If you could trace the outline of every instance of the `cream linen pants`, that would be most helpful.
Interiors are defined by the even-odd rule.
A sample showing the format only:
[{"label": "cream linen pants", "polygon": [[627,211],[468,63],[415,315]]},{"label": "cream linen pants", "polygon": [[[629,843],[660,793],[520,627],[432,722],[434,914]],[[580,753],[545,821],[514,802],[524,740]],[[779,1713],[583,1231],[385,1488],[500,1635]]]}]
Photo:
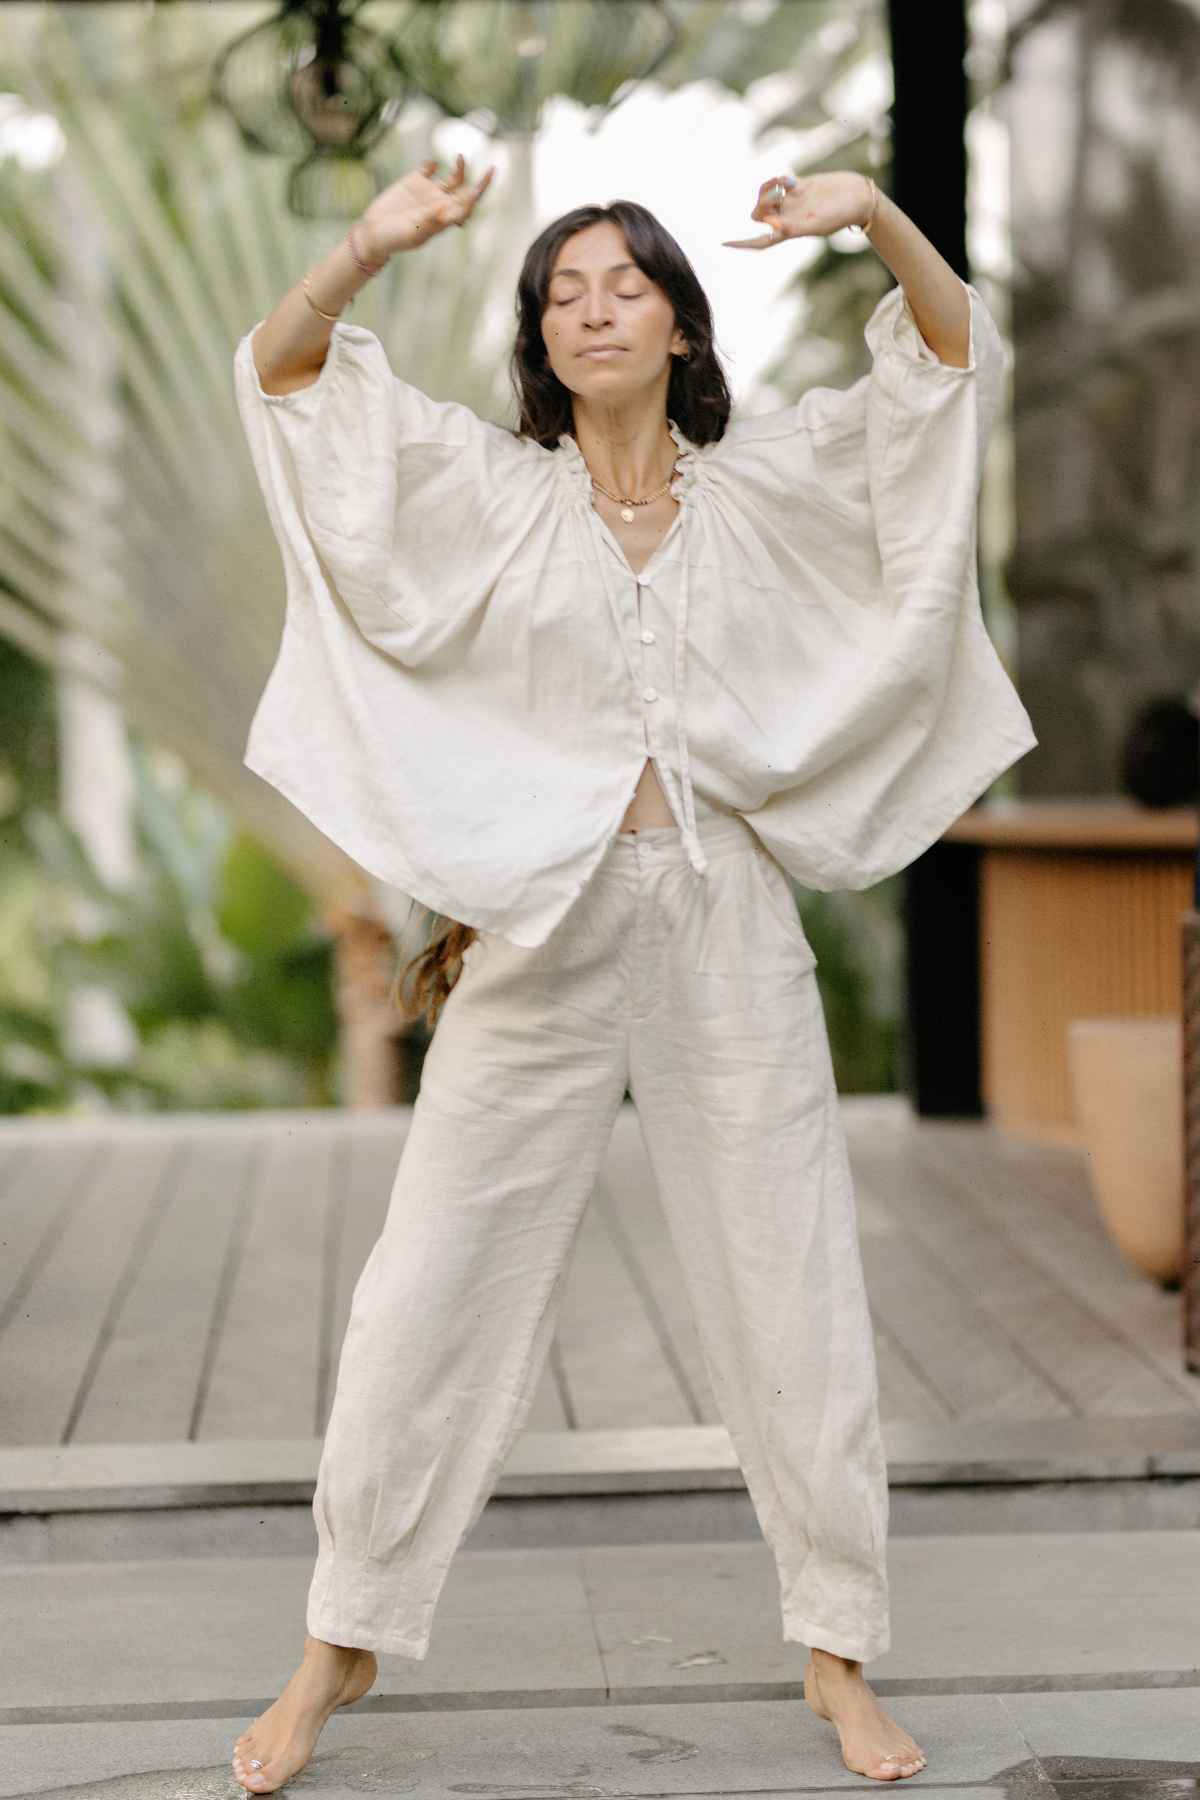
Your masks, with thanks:
[{"label": "cream linen pants", "polygon": [[544,944],[528,950],[485,932],[472,945],[431,1039],[384,1226],[354,1290],[312,1508],[320,1544],[307,1607],[307,1630],[325,1641],[420,1659],[427,1655],[435,1607],[456,1549],[477,1520],[526,1418],[556,1324],[565,1263],[628,1085],[674,1243],[716,1401],[779,1572],[783,1638],[867,1662],[889,1648],[886,1552],[888,1489],[878,1418],[876,1368],[849,1168],[813,958],[784,873],[738,814],[701,818],[708,876],[694,875],[677,826],[617,835],[572,909]]}]

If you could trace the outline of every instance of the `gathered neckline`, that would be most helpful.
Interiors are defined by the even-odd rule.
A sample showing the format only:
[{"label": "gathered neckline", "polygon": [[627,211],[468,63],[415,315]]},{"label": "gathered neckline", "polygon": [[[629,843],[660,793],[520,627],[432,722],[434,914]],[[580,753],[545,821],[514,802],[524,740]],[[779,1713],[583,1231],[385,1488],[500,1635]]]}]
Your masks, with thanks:
[{"label": "gathered neckline", "polygon": [[[680,453],[668,491],[681,505],[693,497],[699,476],[700,447],[691,443],[674,419],[668,419],[668,430]],[[554,453],[556,462],[576,499],[591,506],[593,497],[592,477],[578,444],[572,433],[564,432],[558,436],[558,451]]]}]

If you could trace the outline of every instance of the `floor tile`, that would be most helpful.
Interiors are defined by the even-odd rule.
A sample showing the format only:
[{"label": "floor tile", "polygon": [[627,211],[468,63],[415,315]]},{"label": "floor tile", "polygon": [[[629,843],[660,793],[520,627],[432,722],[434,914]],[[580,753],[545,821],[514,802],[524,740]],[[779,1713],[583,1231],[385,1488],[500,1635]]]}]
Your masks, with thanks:
[{"label": "floor tile", "polygon": [[[354,1710],[330,1720],[311,1764],[286,1792],[339,1800],[366,1793],[443,1800],[470,1795],[508,1800],[587,1800],[592,1796],[699,1795],[721,1800],[874,1790],[880,1785],[854,1776],[842,1766],[833,1729],[798,1702],[536,1708],[519,1711],[375,1713]],[[8,1800],[151,1800],[231,1800],[240,1793],[229,1774],[229,1752],[246,1721],[233,1718],[5,1729],[0,1795]],[[929,1777],[903,1786],[937,1785],[939,1800],[958,1792],[978,1800],[1027,1800],[1024,1740],[992,1696],[944,1698],[919,1697],[892,1709],[923,1745],[930,1759]]]},{"label": "floor tile", "polygon": [[1056,1781],[1127,1777],[1148,1780],[1200,1774],[1200,1687],[1160,1688],[1150,1687],[1114,1691],[1005,1694],[1002,1703]]}]

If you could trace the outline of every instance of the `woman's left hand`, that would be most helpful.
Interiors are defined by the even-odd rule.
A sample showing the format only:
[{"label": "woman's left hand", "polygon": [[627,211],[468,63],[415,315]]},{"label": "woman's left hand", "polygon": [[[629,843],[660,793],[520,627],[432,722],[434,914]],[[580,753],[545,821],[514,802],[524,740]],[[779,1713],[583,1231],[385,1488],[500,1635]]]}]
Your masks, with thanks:
[{"label": "woman's left hand", "polygon": [[[772,178],[760,185],[758,202],[750,217],[771,226],[769,234],[741,240],[722,240],[729,247],[764,249],[791,238],[807,236],[828,236],[840,229],[866,222],[873,197],[868,177],[854,171],[829,171],[802,178],[786,175]],[[781,182],[787,190],[782,200],[768,198]]]}]

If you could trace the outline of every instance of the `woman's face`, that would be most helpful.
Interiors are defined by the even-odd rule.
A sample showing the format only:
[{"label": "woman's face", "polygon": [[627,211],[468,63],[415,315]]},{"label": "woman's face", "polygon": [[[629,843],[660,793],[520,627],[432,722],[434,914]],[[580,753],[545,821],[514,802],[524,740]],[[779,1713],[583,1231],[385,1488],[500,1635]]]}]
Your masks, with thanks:
[{"label": "woman's face", "polygon": [[[562,242],[552,270],[541,325],[550,367],[565,387],[579,397],[605,403],[617,402],[669,377],[669,356],[686,350],[687,338],[675,325],[673,310],[665,294],[633,261],[622,231],[610,221],[599,221]],[[590,348],[615,345],[610,355],[588,355]]]}]

